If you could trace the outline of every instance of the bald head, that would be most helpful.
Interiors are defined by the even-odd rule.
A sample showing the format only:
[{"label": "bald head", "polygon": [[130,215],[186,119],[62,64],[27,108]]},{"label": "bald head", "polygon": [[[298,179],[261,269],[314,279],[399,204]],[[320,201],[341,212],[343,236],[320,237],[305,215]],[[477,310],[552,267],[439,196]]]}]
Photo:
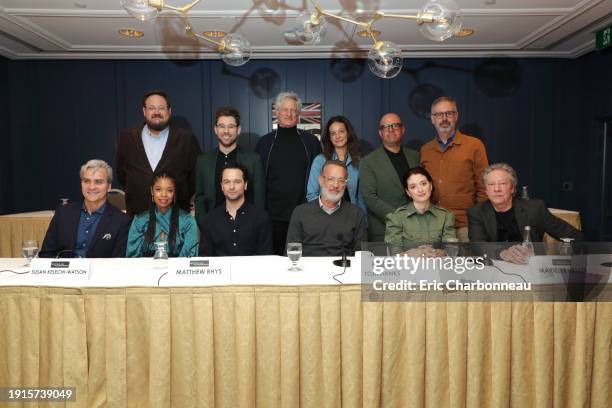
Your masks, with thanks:
[{"label": "bald head", "polygon": [[400,117],[394,113],[387,113],[381,117],[379,124],[379,134],[384,147],[388,150],[397,153],[401,148],[402,140],[405,130]]}]

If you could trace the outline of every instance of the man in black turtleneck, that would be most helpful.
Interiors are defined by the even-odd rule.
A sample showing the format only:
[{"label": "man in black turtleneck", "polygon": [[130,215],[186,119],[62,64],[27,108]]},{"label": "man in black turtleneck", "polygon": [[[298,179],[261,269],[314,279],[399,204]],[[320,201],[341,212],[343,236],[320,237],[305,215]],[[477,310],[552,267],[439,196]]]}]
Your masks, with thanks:
[{"label": "man in black turtleneck", "polygon": [[305,201],[306,186],[311,164],[315,156],[322,152],[319,140],[310,133],[297,129],[301,107],[301,100],[295,92],[283,92],[276,97],[276,104],[278,123],[278,129],[263,136],[258,140],[256,151],[260,154],[264,167],[266,182],[266,209],[272,221],[274,253],[278,255],[284,255],[287,232],[290,218],[295,207]]}]

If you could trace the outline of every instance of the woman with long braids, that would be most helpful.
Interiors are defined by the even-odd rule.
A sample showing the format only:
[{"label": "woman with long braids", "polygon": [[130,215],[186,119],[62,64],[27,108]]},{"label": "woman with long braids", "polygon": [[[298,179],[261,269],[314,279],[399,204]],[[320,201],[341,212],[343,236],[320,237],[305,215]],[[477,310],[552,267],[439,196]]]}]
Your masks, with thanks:
[{"label": "woman with long braids", "polygon": [[321,140],[323,148],[323,152],[316,157],[312,163],[307,186],[307,191],[306,198],[308,202],[319,198],[320,188],[318,180],[325,162],[329,160],[338,160],[345,163],[348,173],[348,180],[345,192],[344,200],[356,205],[362,209],[367,217],[367,210],[359,189],[359,162],[361,157],[358,138],[350,121],[345,116],[334,116],[329,119],[323,133]]},{"label": "woman with long braids", "polygon": [[155,242],[167,241],[168,256],[173,257],[187,257],[198,256],[198,229],[194,218],[188,213],[180,208],[176,202],[176,179],[166,172],[154,173],[151,188],[152,201],[149,210],[134,217],[129,231],[126,255],[128,257],[151,257],[155,251]]}]

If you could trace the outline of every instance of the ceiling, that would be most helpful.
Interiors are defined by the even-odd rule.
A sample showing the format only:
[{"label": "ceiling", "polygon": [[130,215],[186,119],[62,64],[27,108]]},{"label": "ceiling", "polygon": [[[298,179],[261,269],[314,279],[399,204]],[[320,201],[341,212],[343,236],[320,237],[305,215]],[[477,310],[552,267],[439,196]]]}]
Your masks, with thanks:
[{"label": "ceiling", "polygon": [[[130,17],[117,0],[0,0],[0,54],[11,59],[97,59],[218,58],[216,51],[185,33],[182,18],[166,10],[155,20],[144,23]],[[475,33],[469,37],[453,38],[441,43],[429,40],[421,36],[414,21],[388,18],[377,21],[373,27],[383,32],[381,38],[399,44],[406,57],[482,57],[499,56],[576,58],[596,48],[594,31],[612,24],[612,0],[456,0],[464,15],[464,26],[474,29]],[[372,41],[358,37],[354,25],[334,20],[330,21],[323,41],[315,46],[306,46],[291,41],[283,34],[294,28],[296,15],[307,6],[306,0],[202,0],[189,14],[195,32],[213,29],[240,33],[250,41],[253,51],[252,58],[301,58],[362,57]],[[355,18],[367,18],[374,9],[392,13],[415,14],[425,1],[401,0],[320,0],[324,9]],[[117,31],[123,28],[132,28],[145,32],[141,38],[122,37]],[[187,0],[168,0],[173,5],[184,5]]]}]

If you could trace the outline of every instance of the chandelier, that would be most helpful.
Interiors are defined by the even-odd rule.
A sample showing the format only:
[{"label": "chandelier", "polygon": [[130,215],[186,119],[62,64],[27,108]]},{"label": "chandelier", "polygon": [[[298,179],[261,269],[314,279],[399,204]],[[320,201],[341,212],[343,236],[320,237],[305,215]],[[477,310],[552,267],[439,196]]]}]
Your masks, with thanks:
[{"label": "chandelier", "polygon": [[[427,0],[415,15],[386,13],[378,10],[369,21],[360,21],[322,9],[318,3],[311,0],[314,11],[304,11],[298,15],[293,33],[295,38],[305,45],[314,45],[319,43],[324,36],[326,30],[327,18],[341,20],[360,27],[359,36],[369,38],[374,42],[366,54],[370,71],[381,78],[393,78],[401,72],[403,61],[401,48],[393,42],[378,39],[382,33],[373,27],[378,20],[385,18],[397,18],[415,20],[420,34],[433,41],[443,41],[459,33],[462,25],[462,12],[453,0]],[[164,9],[175,11],[183,17],[186,32],[215,46],[222,60],[229,65],[240,66],[249,61],[251,54],[251,46],[247,39],[237,33],[231,33],[218,40],[205,36],[194,31],[188,17],[189,11],[201,0],[196,0],[186,5],[178,7],[168,4],[163,0],[121,0],[122,6],[134,17],[142,21],[153,19]]]},{"label": "chandelier", "polygon": [[168,4],[163,0],[121,0],[120,3],[133,17],[141,21],[145,21],[153,19],[157,17],[158,13],[164,9],[172,10],[180,14],[183,18],[186,32],[195,37],[212,44],[216,47],[221,59],[228,65],[237,66],[241,66],[249,61],[251,54],[251,46],[248,40],[238,33],[231,33],[218,40],[206,36],[198,33],[193,30],[188,15],[189,11],[202,0],[195,0],[188,4],[179,7]]}]

